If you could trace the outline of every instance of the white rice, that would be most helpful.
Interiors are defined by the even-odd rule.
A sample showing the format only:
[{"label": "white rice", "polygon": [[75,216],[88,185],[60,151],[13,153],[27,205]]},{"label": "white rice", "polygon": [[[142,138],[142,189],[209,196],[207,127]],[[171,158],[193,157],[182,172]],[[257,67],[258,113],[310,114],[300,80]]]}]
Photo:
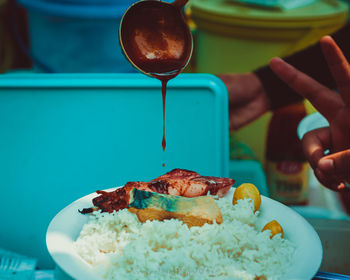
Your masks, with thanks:
[{"label": "white rice", "polygon": [[223,216],[223,224],[206,224],[201,227],[193,227],[189,228],[180,221],[174,219],[170,220],[140,223],[135,215],[125,209],[113,214],[94,212],[91,216],[88,223],[84,225],[79,237],[74,244],[79,255],[94,267],[96,273],[106,279],[150,279],[154,280],[175,279],[255,279],[259,276],[264,276],[268,279],[282,279],[289,267],[295,251],[295,245],[277,235],[270,240],[269,231],[260,232],[262,228],[258,228],[258,211],[254,214],[253,210],[254,206],[251,200],[239,200],[237,205],[233,206],[230,199],[221,199],[217,201]]}]

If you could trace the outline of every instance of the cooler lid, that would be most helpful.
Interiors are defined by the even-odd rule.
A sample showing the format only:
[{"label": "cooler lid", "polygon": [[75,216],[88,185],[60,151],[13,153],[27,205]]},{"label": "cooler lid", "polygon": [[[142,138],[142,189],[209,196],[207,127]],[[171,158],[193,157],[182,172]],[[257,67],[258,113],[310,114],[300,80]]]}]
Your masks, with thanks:
[{"label": "cooler lid", "polygon": [[197,17],[206,20],[226,24],[232,24],[243,23],[247,25],[255,25],[259,24],[259,26],[274,25],[279,28],[279,24],[284,23],[290,26],[296,26],[301,25],[305,26],[316,25],[327,25],[333,22],[343,22],[347,15],[348,6],[343,2],[336,0],[319,0],[312,4],[302,7],[289,10],[273,9],[254,6],[246,4],[242,4],[233,0],[191,0],[191,9],[194,17]]},{"label": "cooler lid", "polygon": [[[48,223],[57,212],[69,203],[86,194],[97,190],[122,185],[129,181],[148,181],[174,168],[191,169],[203,175],[227,177],[229,172],[228,98],[226,88],[221,80],[213,75],[205,74],[183,74],[170,81],[166,101],[166,121],[165,132],[167,144],[164,153],[162,147],[163,123],[163,114],[161,84],[159,80],[140,74],[4,74],[0,78],[0,182],[3,209],[11,209],[11,215],[6,215],[1,221],[7,226],[1,229],[3,243],[17,251],[26,251],[35,255],[42,254],[42,259],[49,258],[44,242]],[[22,207],[14,207],[14,201]],[[33,239],[35,235],[43,238]]]}]

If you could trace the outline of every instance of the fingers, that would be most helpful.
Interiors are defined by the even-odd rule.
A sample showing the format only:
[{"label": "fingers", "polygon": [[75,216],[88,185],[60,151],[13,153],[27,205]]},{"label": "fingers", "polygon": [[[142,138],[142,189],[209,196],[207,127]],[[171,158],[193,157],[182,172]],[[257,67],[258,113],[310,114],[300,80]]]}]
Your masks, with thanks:
[{"label": "fingers", "polygon": [[304,153],[314,171],[316,177],[321,184],[335,191],[338,191],[345,186],[344,182],[350,182],[350,149],[326,156],[324,156],[324,151],[331,148],[331,135],[329,126],[311,131],[304,135],[302,142]]},{"label": "fingers", "polygon": [[340,96],[336,94],[313,79],[282,60],[283,59],[277,58],[273,58],[270,62],[270,66],[274,73],[278,76],[285,82],[293,89],[311,102],[316,109],[328,120],[332,120],[336,113],[338,109],[344,106],[344,104]]},{"label": "fingers", "polygon": [[335,191],[337,183],[335,183],[335,178],[329,175],[329,173],[324,174],[322,170],[318,168],[320,160],[324,157],[324,151],[330,148],[331,140],[331,136],[329,127],[324,127],[311,131],[304,135],[302,142],[304,153],[306,157],[314,171],[315,176],[321,184]]},{"label": "fingers", "polygon": [[256,119],[269,110],[269,101],[267,96],[259,79],[254,73],[240,74],[229,73],[227,74],[221,74],[217,76],[224,82],[229,94],[229,118],[230,130],[236,130]]},{"label": "fingers", "polygon": [[334,191],[338,191],[337,186],[338,185],[331,177],[327,176],[326,175],[322,173],[322,171],[317,168],[314,171],[315,176],[322,185]]},{"label": "fingers", "polygon": [[320,41],[323,52],[330,70],[335,81],[336,81],[337,87],[346,105],[350,105],[350,68],[349,64],[346,59],[341,50],[330,36],[324,36]]},{"label": "fingers", "polygon": [[302,144],[304,153],[311,166],[314,170],[318,167],[318,163],[321,158],[324,157],[324,151],[330,148],[331,142],[331,136],[329,127],[323,127],[325,128],[321,128],[313,130],[304,135],[303,139],[302,140]]},{"label": "fingers", "polygon": [[332,184],[328,187],[335,189],[341,189],[344,187],[344,183],[350,181],[350,149],[343,151],[326,156],[320,159],[318,166],[319,171],[323,174],[323,176],[332,180]]}]

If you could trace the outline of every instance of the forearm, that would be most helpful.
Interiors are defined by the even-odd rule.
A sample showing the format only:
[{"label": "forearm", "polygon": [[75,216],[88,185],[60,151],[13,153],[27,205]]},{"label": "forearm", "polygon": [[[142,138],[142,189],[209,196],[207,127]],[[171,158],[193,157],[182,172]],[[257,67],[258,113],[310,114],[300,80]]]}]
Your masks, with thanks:
[{"label": "forearm", "polygon": [[[335,88],[335,83],[329,70],[323,55],[320,44],[318,43],[290,56],[284,58],[284,60],[295,67],[299,70],[305,73],[329,88]],[[269,98],[271,110],[279,108],[294,103],[299,102],[304,99],[291,89],[272,72],[269,66],[266,66],[254,71],[260,80]],[[342,50],[346,58],[350,61],[350,25],[349,23],[332,35],[333,38]]]}]

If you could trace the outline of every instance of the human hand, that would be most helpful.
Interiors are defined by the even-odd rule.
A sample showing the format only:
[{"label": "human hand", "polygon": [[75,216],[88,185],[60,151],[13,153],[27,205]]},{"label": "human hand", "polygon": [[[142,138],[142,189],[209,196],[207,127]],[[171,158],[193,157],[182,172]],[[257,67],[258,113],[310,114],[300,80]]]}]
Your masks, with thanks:
[{"label": "human hand", "polygon": [[253,121],[269,110],[269,102],[265,91],[258,77],[253,73],[249,73],[247,74],[222,74],[217,76],[225,83],[228,90],[229,96],[229,119],[230,129],[236,130]]},{"label": "human hand", "polygon": [[[315,175],[320,182],[327,187],[333,190],[339,190],[345,187],[345,183],[350,182],[350,66],[340,49],[330,36],[325,36],[320,41],[323,52],[330,70],[338,88],[339,94],[325,87],[310,77],[299,71],[279,58],[273,58],[270,63],[270,66],[275,73],[277,75],[292,88],[311,102],[314,106],[329,122],[329,127],[318,129],[310,132],[305,135],[302,140],[305,155],[314,171]],[[331,154],[325,157],[324,150],[330,150]]]}]

